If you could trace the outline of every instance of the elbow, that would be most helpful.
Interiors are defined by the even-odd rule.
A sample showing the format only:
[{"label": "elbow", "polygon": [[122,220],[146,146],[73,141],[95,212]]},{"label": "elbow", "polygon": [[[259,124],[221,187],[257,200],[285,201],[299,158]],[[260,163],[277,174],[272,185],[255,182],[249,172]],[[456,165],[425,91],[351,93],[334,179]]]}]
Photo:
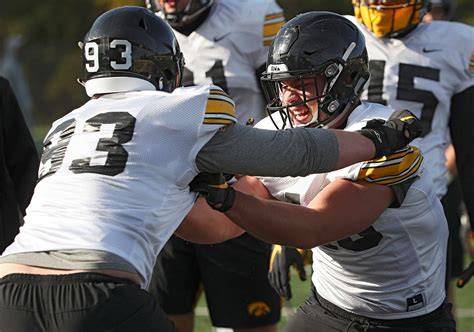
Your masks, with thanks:
[{"label": "elbow", "polygon": [[312,249],[322,244],[319,238],[318,237],[310,236],[303,236],[305,237],[301,237],[293,242],[294,243],[288,243],[285,245],[289,246],[307,250]]},{"label": "elbow", "polygon": [[322,244],[318,242],[320,241],[316,241],[313,239],[314,240],[304,241],[303,241],[297,246],[298,248],[307,250],[312,249]]}]

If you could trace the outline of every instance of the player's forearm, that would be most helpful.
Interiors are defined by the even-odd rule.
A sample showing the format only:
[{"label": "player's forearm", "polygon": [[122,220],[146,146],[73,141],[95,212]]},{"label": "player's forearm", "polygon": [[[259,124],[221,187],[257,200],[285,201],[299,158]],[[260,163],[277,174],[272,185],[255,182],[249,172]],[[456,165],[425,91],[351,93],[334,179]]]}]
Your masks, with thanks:
[{"label": "player's forearm", "polygon": [[349,132],[340,130],[333,130],[333,133],[336,135],[338,144],[339,157],[336,164],[336,169],[342,168],[353,164],[362,161],[369,160],[373,158],[375,154],[375,146],[371,140],[363,136],[353,132]]},{"label": "player's forearm", "polygon": [[175,234],[184,239],[191,242],[201,244],[213,244],[225,241],[236,237],[244,233],[244,230],[230,220],[222,213],[211,209],[206,202],[204,198],[199,198],[191,210],[175,232]]},{"label": "player's forearm", "polygon": [[212,173],[221,172],[236,174],[271,176],[302,176],[310,174],[327,172],[350,165],[356,162],[371,159],[375,153],[374,144],[367,138],[357,133],[334,130],[308,129],[300,128],[296,129],[279,131],[257,129],[244,126],[232,125],[217,133],[202,149],[197,156],[196,161],[199,171]]},{"label": "player's forearm", "polygon": [[394,191],[389,187],[369,183],[361,181],[336,180],[324,188],[310,203],[307,207],[271,200],[252,197],[237,190],[233,206],[224,213],[234,222],[253,235],[267,242],[308,249],[331,242],[339,240],[360,232],[371,225],[395,199]]},{"label": "player's forearm", "polygon": [[[307,208],[287,203],[277,201],[261,199],[250,196],[237,190],[234,204],[232,208],[225,212],[225,215],[248,232],[258,238],[270,243],[276,243],[288,246],[303,248],[312,248],[322,243],[320,236],[323,232],[315,232],[315,223],[311,222],[315,215],[314,211]],[[259,214],[254,212],[259,210]]]}]

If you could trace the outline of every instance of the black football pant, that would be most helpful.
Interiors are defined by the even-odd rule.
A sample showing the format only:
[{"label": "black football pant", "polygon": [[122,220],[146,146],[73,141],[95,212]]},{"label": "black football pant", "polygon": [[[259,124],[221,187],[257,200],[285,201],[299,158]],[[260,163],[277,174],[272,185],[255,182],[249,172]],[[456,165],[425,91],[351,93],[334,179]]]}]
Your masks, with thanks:
[{"label": "black football pant", "polygon": [[392,320],[385,320],[373,319],[353,314],[342,309],[329,302],[317,294],[316,290],[313,288],[312,295],[307,298],[297,311],[290,319],[285,329],[286,332],[385,332],[456,332],[455,321],[451,313],[451,304],[443,303],[439,308],[428,314],[412,318]]},{"label": "black football pant", "polygon": [[0,279],[0,332],[90,332],[121,331],[125,332],[148,331],[175,332],[174,325],[166,316],[153,297],[137,285],[125,279],[121,279],[93,273],[80,273],[67,275],[42,275],[12,274]]}]

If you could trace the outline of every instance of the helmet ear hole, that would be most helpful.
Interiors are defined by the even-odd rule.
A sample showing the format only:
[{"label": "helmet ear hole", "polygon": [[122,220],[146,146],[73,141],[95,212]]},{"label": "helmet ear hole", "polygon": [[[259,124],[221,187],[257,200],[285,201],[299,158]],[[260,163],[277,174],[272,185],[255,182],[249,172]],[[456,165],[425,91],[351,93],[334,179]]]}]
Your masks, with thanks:
[{"label": "helmet ear hole", "polygon": [[355,72],[352,72],[344,78],[344,84],[347,86],[351,86],[358,75],[360,73],[353,71]]},{"label": "helmet ear hole", "polygon": [[175,79],[174,74],[169,70],[167,69],[163,71],[164,76],[167,81],[170,81]]}]

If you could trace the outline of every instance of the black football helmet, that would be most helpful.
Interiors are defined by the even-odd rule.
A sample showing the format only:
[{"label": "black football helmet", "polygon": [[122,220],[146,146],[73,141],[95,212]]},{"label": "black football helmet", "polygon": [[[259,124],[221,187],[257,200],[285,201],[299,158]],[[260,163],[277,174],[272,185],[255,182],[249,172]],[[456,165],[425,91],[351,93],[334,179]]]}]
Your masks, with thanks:
[{"label": "black football helmet", "polygon": [[85,36],[80,45],[83,50],[83,60],[85,72],[85,87],[88,95],[137,90],[158,90],[170,92],[180,85],[184,63],[184,59],[172,30],[167,23],[145,8],[136,6],[124,6],[106,12],[97,18]]},{"label": "black football helmet", "polygon": [[[354,24],[342,16],[331,12],[309,12],[297,16],[289,21],[280,29],[269,50],[266,71],[262,74],[261,81],[267,102],[267,113],[280,112],[283,123],[281,127],[274,123],[277,128],[282,129],[288,125],[293,126],[289,112],[289,108],[317,99],[318,109],[309,126],[337,128],[343,125],[356,104],[369,78],[368,60],[364,37]],[[300,85],[303,92],[303,101],[286,104],[282,104],[282,82],[291,80]],[[317,88],[317,97],[310,99],[306,99],[304,81],[309,78],[314,78],[314,83]],[[326,119],[319,121],[321,111],[329,115]],[[316,81],[323,82],[318,88]]]},{"label": "black football helmet", "polygon": [[174,29],[180,28],[193,22],[197,20],[200,16],[200,15],[214,4],[214,0],[190,0],[187,6],[182,11],[176,12],[169,12],[165,11],[159,3],[159,0],[145,0],[146,7],[154,12],[161,11],[166,19]]}]

